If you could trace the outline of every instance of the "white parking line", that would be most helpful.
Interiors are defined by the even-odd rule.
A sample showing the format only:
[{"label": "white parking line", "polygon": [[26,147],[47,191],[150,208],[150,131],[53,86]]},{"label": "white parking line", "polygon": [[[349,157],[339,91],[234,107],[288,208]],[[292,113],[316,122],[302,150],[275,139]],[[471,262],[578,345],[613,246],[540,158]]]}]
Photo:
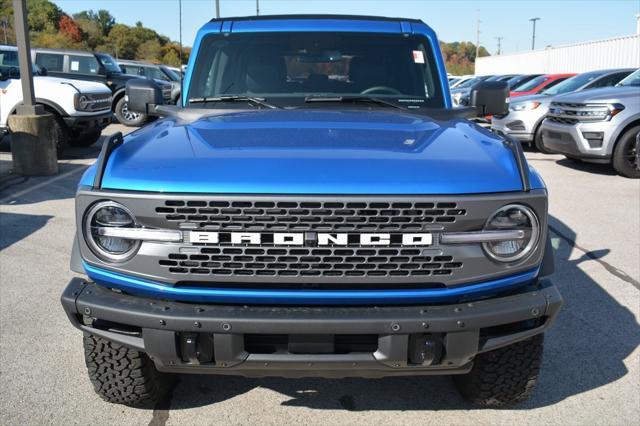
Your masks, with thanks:
[{"label": "white parking line", "polygon": [[0,199],[0,204],[4,204],[10,200],[14,201],[19,198],[27,194],[37,190],[52,183],[65,178],[73,175],[79,172],[86,170],[86,167],[81,167],[67,172],[50,179],[44,181],[11,195],[4,198]]}]

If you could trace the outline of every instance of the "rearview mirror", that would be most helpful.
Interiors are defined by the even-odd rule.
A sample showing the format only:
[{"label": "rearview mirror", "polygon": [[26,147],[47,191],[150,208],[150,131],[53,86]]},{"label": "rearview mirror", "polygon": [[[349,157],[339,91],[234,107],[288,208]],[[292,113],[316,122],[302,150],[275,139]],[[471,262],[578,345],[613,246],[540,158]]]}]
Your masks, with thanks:
[{"label": "rearview mirror", "polygon": [[478,116],[483,117],[489,115],[500,115],[508,113],[509,103],[509,86],[507,82],[493,81],[483,81],[476,84],[471,88],[469,102],[469,106],[474,107]]},{"label": "rearview mirror", "polygon": [[162,91],[159,85],[152,79],[133,78],[127,81],[125,91],[127,99],[127,106],[129,111],[146,114],[153,114],[155,106],[162,105],[163,103],[163,98]]}]

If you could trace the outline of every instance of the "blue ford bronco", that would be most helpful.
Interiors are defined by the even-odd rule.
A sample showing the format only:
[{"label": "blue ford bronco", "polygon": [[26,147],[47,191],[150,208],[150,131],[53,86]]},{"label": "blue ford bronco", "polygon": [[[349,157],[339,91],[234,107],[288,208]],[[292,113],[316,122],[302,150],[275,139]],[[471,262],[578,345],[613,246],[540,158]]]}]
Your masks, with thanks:
[{"label": "blue ford bronco", "polygon": [[563,300],[548,278],[554,267],[548,231],[547,192],[539,174],[527,164],[518,141],[494,134],[473,122],[474,118],[508,111],[508,86],[500,82],[485,82],[473,87],[469,107],[452,109],[444,64],[435,32],[419,20],[370,17],[309,15],[213,19],[199,30],[186,75],[180,105],[162,105],[162,90],[152,80],[132,80],[127,87],[130,110],[164,117],[124,137],[118,133],[105,142],[97,162],[81,177],[76,198],[77,230],[70,267],[85,277],[71,279],[61,298],[70,322],[82,331],[87,370],[97,393],[107,401],[137,406],[153,404],[174,386],[173,373],[299,377],[383,377],[405,375],[453,375],[464,398],[479,406],[505,406],[528,398],[540,372],[544,333],[555,320]]}]

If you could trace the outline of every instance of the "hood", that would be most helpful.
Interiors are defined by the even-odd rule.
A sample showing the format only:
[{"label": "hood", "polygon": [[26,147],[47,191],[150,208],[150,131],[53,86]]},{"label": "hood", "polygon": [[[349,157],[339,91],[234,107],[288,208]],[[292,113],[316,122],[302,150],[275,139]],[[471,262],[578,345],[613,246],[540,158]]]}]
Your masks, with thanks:
[{"label": "hood", "polygon": [[527,102],[539,102],[544,105],[548,105],[553,98],[550,96],[539,94],[530,95],[520,96],[509,102],[512,105]]},{"label": "hood", "polygon": [[568,102],[583,103],[615,101],[627,98],[637,99],[640,95],[640,87],[636,86],[624,86],[622,87],[608,87],[592,89],[559,95],[553,98],[553,101],[562,102]]},{"label": "hood", "polygon": [[[124,144],[114,151],[108,162],[103,179],[103,188],[142,191],[188,193],[311,194],[451,194],[521,191],[522,185],[513,155],[497,136],[465,120],[438,122],[422,116],[385,110],[339,110],[302,109],[298,110],[273,110],[237,111],[205,118],[183,125],[175,119],[160,120],[127,136]],[[85,176],[82,185],[91,182],[91,176]]]},{"label": "hood", "polygon": [[46,87],[52,85],[64,84],[69,85],[84,93],[111,93],[111,90],[107,86],[102,83],[91,81],[78,80],[61,78],[49,76],[34,76],[34,86],[36,87],[41,86],[44,91]]}]

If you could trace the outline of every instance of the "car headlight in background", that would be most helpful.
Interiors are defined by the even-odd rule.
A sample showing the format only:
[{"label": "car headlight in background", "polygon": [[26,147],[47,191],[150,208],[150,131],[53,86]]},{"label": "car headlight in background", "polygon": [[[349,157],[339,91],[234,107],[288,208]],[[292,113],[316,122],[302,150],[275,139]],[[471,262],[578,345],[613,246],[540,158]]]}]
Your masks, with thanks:
[{"label": "car headlight in background", "polygon": [[541,103],[539,102],[529,101],[531,102],[524,102],[512,104],[510,108],[514,111],[518,111],[533,110],[539,107]]},{"label": "car headlight in background", "polygon": [[498,231],[517,230],[522,231],[517,239],[487,242],[483,243],[483,247],[488,256],[497,261],[505,263],[513,263],[524,259],[534,251],[538,244],[540,236],[540,228],[539,221],[532,209],[523,205],[514,204],[504,206],[496,211],[486,223],[484,230],[489,231]]},{"label": "car headlight in background", "polygon": [[[129,238],[124,238],[116,236],[119,230],[121,232],[127,229],[135,229],[136,224],[135,218],[131,212],[123,206],[113,201],[104,201],[97,203],[90,208],[84,218],[84,236],[87,243],[96,256],[104,260],[111,262],[121,262],[130,259],[137,251],[142,241]],[[116,230],[116,232],[110,233],[110,229]]]}]

